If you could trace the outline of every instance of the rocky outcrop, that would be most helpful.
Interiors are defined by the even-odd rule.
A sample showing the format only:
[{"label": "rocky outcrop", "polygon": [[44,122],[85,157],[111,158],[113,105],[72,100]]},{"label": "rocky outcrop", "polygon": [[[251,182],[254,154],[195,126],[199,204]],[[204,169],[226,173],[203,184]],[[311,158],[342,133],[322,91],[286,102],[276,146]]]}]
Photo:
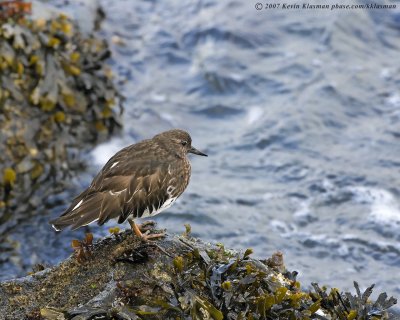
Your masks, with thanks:
[{"label": "rocky outcrop", "polygon": [[52,268],[41,271],[24,278],[0,283],[0,319],[204,319],[394,319],[386,310],[396,302],[394,298],[387,299],[386,294],[381,294],[376,302],[369,300],[372,288],[361,294],[356,284],[357,294],[353,295],[333,289],[329,292],[314,283],[314,292],[303,291],[293,272],[288,272],[284,267],[282,254],[278,252],[266,260],[251,259],[251,249],[241,253],[228,250],[222,245],[209,245],[187,235],[169,236],[162,240],[153,242],[142,242],[129,231],[119,233],[113,229],[114,234],[93,244],[90,235],[83,241],[72,241],[75,252],[69,259]]},{"label": "rocky outcrop", "polygon": [[110,70],[105,63],[105,59],[111,54],[105,41],[92,35],[82,35],[75,23],[64,15],[48,19],[31,20],[23,18],[5,19],[0,21],[0,196],[0,231],[7,228],[6,222],[11,218],[15,221],[21,217],[33,213],[45,203],[46,197],[56,193],[64,188],[60,182],[69,177],[69,172],[81,166],[79,154],[83,149],[103,140],[118,126],[121,109],[116,107],[121,102],[121,98],[113,83]]}]

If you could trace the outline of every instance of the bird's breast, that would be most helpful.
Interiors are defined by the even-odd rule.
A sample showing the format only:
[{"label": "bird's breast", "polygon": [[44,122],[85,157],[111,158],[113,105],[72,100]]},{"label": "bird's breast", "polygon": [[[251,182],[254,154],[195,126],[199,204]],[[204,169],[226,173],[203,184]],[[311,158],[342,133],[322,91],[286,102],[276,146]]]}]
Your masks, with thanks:
[{"label": "bird's breast", "polygon": [[166,191],[170,197],[179,197],[183,192],[186,188],[189,182],[191,173],[191,167],[189,161],[186,159],[184,159],[170,164],[168,168],[168,178],[166,184]]},{"label": "bird's breast", "polygon": [[188,185],[190,179],[191,173],[191,166],[189,161],[185,156],[182,167],[181,172],[180,178],[182,186],[182,192],[185,190]]}]

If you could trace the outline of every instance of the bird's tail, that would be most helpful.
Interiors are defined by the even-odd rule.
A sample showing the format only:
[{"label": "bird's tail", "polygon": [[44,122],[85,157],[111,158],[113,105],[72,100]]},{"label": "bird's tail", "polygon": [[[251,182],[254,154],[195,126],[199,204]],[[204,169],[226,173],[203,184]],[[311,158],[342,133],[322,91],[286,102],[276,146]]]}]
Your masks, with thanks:
[{"label": "bird's tail", "polygon": [[113,207],[113,201],[109,201],[107,193],[95,193],[82,199],[76,204],[71,205],[60,217],[49,222],[56,231],[60,231],[68,227],[74,230],[82,226],[84,226],[96,221],[100,224],[102,224],[114,217],[115,213],[119,211]]}]

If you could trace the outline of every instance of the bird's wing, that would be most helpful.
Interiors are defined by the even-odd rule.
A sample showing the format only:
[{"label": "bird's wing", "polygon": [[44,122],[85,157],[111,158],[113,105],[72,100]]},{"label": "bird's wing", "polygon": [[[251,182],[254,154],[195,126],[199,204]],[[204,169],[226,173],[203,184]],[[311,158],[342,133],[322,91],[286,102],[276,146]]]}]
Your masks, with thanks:
[{"label": "bird's wing", "polygon": [[[126,188],[125,184],[128,185],[129,181],[125,181],[126,177],[131,175],[140,168],[144,161],[138,160],[143,158],[144,155],[146,158],[146,151],[143,142],[123,148],[109,159],[102,169],[93,180],[90,186],[77,196],[73,200],[70,206],[65,210],[61,216],[68,215],[83,199],[88,198],[92,194],[99,191],[108,185],[111,191],[116,192]],[[136,154],[136,158],[130,158],[132,153]]]},{"label": "bird's wing", "polygon": [[168,164],[160,164],[148,174],[140,174],[137,176],[133,176],[126,191],[124,200],[123,209],[119,218],[118,223],[121,223],[126,220],[129,215],[139,218],[145,214],[150,215],[160,209],[170,196],[168,192],[168,182],[172,179],[168,171]]},{"label": "bird's wing", "polygon": [[[60,230],[69,226],[73,229],[75,229],[97,220],[100,225],[104,223],[110,219],[119,217],[119,222],[123,222],[131,214],[135,217],[140,217],[146,209],[151,211],[154,207],[159,208],[166,200],[168,196],[163,178],[168,172],[168,164],[155,160],[154,157],[142,157],[125,161],[118,158],[116,154],[105,166],[101,172],[96,176],[89,188],[80,194],[61,217],[51,222],[56,230]],[[114,170],[113,163],[120,161],[123,167],[118,170]]]}]

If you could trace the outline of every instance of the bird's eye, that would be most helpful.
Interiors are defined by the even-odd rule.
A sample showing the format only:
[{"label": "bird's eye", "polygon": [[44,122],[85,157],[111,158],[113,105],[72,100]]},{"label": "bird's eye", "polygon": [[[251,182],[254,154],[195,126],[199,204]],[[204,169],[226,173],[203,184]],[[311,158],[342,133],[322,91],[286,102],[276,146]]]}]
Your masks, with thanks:
[{"label": "bird's eye", "polygon": [[187,145],[187,141],[183,140],[181,142],[182,146],[186,146]]}]

